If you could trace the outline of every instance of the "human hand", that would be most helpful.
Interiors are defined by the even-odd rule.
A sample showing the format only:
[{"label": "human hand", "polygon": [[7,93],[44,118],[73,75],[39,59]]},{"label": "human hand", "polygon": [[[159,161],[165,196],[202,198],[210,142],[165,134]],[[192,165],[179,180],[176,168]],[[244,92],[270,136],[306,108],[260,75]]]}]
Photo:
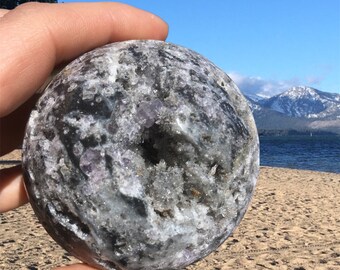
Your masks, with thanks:
[{"label": "human hand", "polygon": [[[0,129],[0,156],[5,154],[21,146],[25,127],[30,112],[37,98],[35,94],[47,79],[49,75],[55,68],[68,62],[85,52],[111,42],[135,39],[154,39],[165,40],[168,30],[167,25],[159,18],[149,13],[123,4],[113,3],[91,3],[53,4],[29,3],[20,6],[11,11],[0,9]],[[21,167],[14,167],[0,171],[0,213],[16,208],[28,201],[23,182]],[[79,264],[71,266],[59,268],[59,270],[88,270],[93,268]]]}]

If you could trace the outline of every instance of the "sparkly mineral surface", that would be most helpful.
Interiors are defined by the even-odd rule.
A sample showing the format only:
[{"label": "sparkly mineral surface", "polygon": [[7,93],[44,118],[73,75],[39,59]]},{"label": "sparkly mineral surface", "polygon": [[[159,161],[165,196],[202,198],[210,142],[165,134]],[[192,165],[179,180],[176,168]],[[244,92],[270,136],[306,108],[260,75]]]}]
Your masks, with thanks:
[{"label": "sparkly mineral surface", "polygon": [[230,234],[239,223],[245,212],[253,193],[259,166],[258,138],[253,118],[246,101],[230,78],[213,64],[195,52],[179,46],[158,41],[129,41],[107,45],[84,54],[64,68],[53,80],[46,89],[32,113],[27,128],[23,148],[23,165],[25,173],[25,182],[31,203],[40,221],[51,236],[63,247],[81,260],[100,269],[180,269],[205,256],[217,248]]}]

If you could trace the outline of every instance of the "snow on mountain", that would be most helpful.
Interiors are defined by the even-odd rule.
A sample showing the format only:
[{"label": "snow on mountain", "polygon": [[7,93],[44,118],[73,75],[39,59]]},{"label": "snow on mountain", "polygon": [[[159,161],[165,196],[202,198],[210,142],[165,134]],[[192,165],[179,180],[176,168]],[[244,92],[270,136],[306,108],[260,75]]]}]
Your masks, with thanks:
[{"label": "snow on mountain", "polygon": [[257,126],[259,130],[309,130],[313,131],[317,130],[334,132],[340,135],[340,94],[334,94],[320,91],[310,87],[301,86],[297,87],[294,87],[282,93],[267,99],[253,99],[253,97],[246,96],[250,107],[254,115]]},{"label": "snow on mountain", "polygon": [[294,87],[282,93],[268,99],[260,101],[259,102],[262,106],[284,114],[293,117],[299,117],[313,119],[329,118],[334,119],[340,119],[340,94],[335,94],[323,92],[310,87],[302,86]]},{"label": "snow on mountain", "polygon": [[251,96],[245,95],[247,96],[245,96],[248,102],[248,104],[252,111],[253,112],[257,110],[261,110],[262,108],[262,106],[257,102],[262,99],[259,99],[255,98],[255,99]]},{"label": "snow on mountain", "polygon": [[265,97],[257,94],[245,94],[246,97],[251,100],[257,102],[264,99],[268,98],[269,97]]}]

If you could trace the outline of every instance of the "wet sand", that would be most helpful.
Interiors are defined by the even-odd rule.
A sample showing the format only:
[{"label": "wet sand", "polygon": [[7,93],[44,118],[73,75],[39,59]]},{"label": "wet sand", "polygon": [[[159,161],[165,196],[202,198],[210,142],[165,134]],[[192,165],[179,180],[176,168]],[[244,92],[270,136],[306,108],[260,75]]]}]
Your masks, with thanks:
[{"label": "wet sand", "polygon": [[[210,255],[193,265],[188,267],[187,270],[195,270],[202,269],[211,270],[244,269],[289,269],[297,270],[312,269],[333,270],[340,269],[340,174],[325,173],[308,171],[261,167],[260,175],[254,197],[248,210],[240,225],[221,247]],[[39,269],[51,269],[55,267],[70,264],[78,261],[60,247],[50,238],[36,219],[30,206],[26,205],[20,208],[0,215],[0,269],[27,269],[32,270]],[[15,154],[5,159],[18,157],[18,153]]]}]

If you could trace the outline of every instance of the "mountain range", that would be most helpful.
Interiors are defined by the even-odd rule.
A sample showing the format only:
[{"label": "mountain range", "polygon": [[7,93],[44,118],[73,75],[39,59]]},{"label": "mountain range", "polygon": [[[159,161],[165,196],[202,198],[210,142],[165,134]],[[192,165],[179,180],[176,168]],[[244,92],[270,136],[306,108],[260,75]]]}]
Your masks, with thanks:
[{"label": "mountain range", "polygon": [[257,127],[260,134],[285,134],[289,133],[296,134],[301,133],[314,134],[340,134],[340,94],[330,93],[325,92],[306,86],[298,86],[290,89],[282,93],[269,98],[262,99],[256,96],[246,96],[254,116]]}]

